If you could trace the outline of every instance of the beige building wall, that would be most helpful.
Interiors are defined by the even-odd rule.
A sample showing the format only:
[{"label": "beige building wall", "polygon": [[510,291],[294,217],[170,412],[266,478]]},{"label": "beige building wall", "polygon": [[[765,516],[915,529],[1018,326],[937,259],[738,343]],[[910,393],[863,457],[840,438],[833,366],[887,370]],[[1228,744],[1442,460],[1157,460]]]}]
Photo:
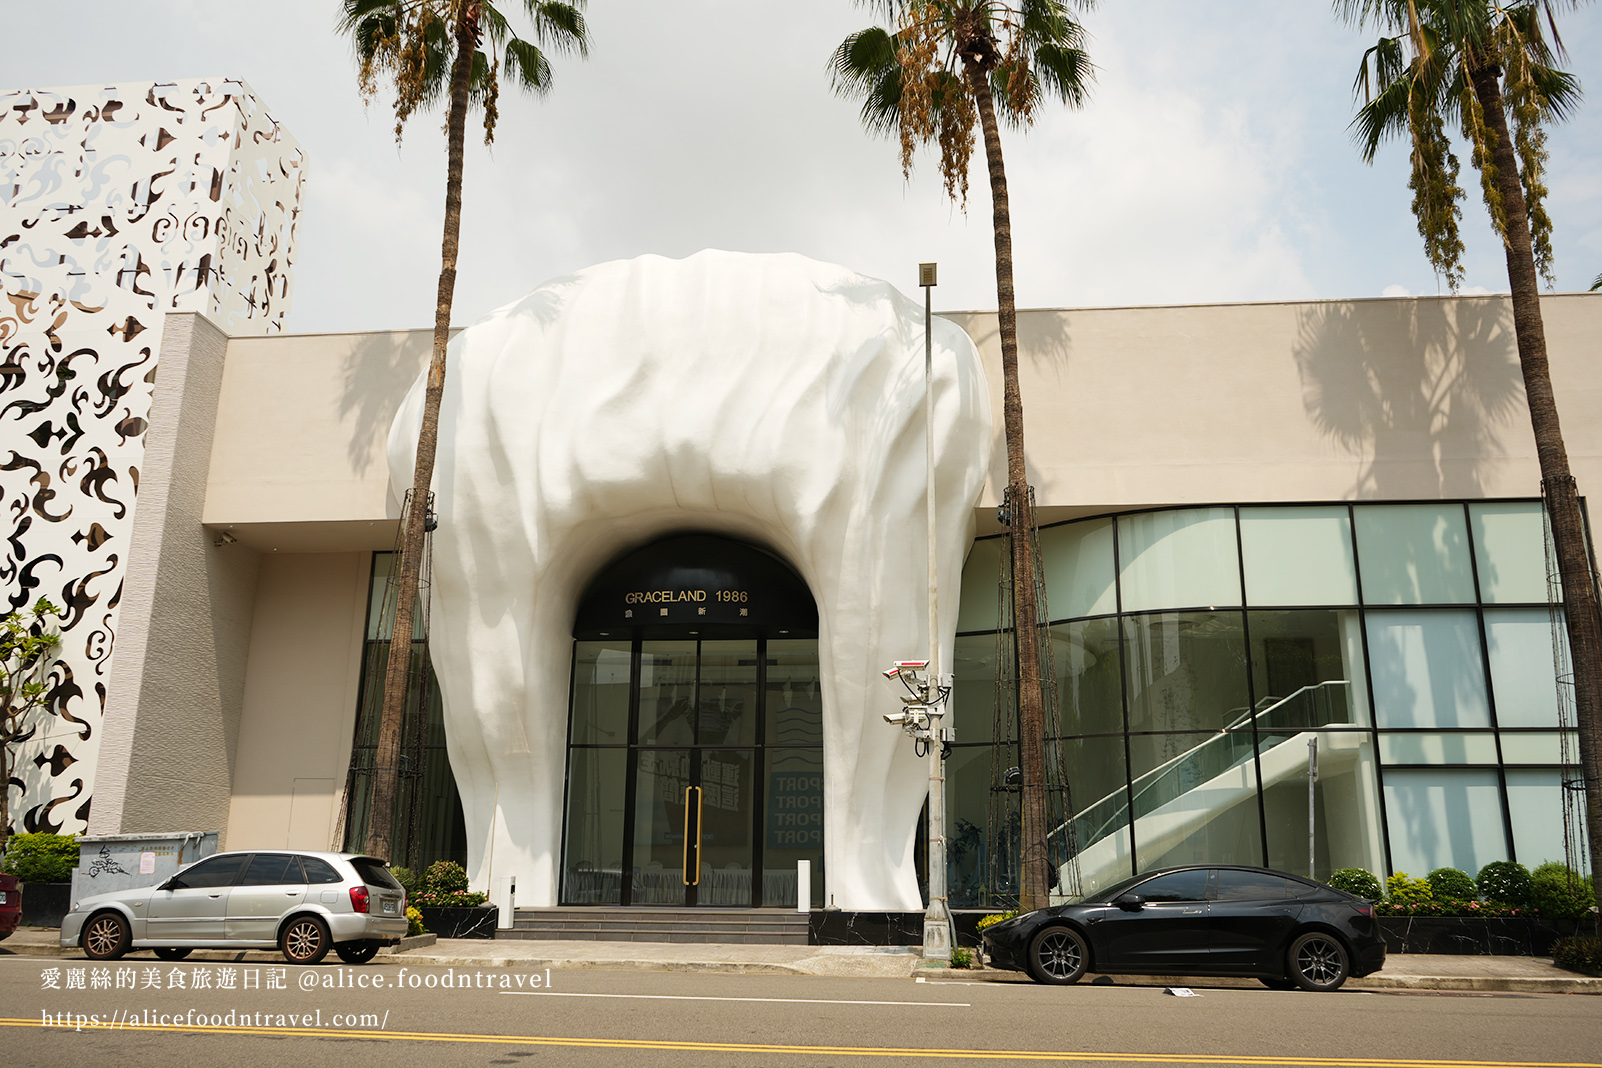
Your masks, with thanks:
[{"label": "beige building wall", "polygon": [[[1030,472],[1046,521],[1118,509],[1206,502],[1528,496],[1540,490],[1508,299],[1492,296],[1031,311],[1019,313],[1021,369]],[[390,547],[398,507],[390,495],[383,451],[393,412],[429,356],[429,332],[288,335],[230,340],[204,519],[265,551]],[[1583,494],[1602,478],[1602,421],[1592,417],[1602,399],[1602,294],[1565,294],[1543,298],[1550,360],[1572,462]],[[1000,353],[994,312],[947,312],[978,344],[990,375],[995,431],[981,532],[994,531],[993,508],[1005,483]]]},{"label": "beige building wall", "polygon": [[390,424],[408,388],[429,361],[431,331],[234,338],[229,342],[203,517],[208,526],[230,532],[242,542],[264,552],[328,551],[338,549],[389,549],[393,543],[398,504],[390,493],[385,450]]},{"label": "beige building wall", "polygon": [[[1429,498],[1538,495],[1539,476],[1515,344],[1510,301],[1504,297],[1460,297],[1021,312],[1019,324],[1027,460],[1045,521],[1128,508],[1220,502]],[[1571,460],[1582,494],[1602,488],[1602,422],[1595,418],[1602,395],[1602,293],[1543,298],[1550,362]],[[987,503],[996,504],[1005,481],[999,341],[994,313],[947,313],[977,341],[990,371],[996,430]],[[980,532],[997,530],[989,508],[980,513]]]},{"label": "beige building wall", "polygon": [[[1194,503],[1536,495],[1540,486],[1506,297],[1027,311],[1019,315],[1029,462],[1045,521],[1121,509]],[[177,801],[198,789],[220,799],[230,848],[331,845],[354,724],[371,551],[392,546],[398,507],[389,490],[384,448],[394,411],[429,356],[429,334],[417,332],[227,338],[202,514],[207,535],[185,534],[196,575],[219,574],[216,553],[234,554],[214,604],[243,603],[248,614],[248,655],[238,655],[234,677],[218,668],[218,709],[195,748],[201,784],[168,784],[156,764],[126,766],[152,804],[188,827],[201,817]],[[1602,488],[1602,359],[1602,294],[1547,297],[1544,302],[1552,369],[1581,493]],[[999,349],[993,312],[947,314],[975,338],[990,370],[996,429],[980,532],[995,531],[993,508],[1004,480]],[[144,646],[144,673],[186,672],[184,643],[163,640]],[[222,666],[242,629],[230,624],[208,654]],[[239,692],[237,727],[229,727],[229,685]],[[162,734],[159,750],[169,754],[186,740]],[[211,543],[225,531],[239,542],[220,548]]]},{"label": "beige building wall", "polygon": [[256,594],[231,807],[228,815],[226,848],[336,848],[335,827],[351,751],[361,667],[371,553],[358,551],[331,553],[267,553],[262,556]]},{"label": "beige building wall", "polygon": [[105,680],[80,676],[77,683],[92,694],[100,687],[105,715],[89,829],[94,834],[221,830],[228,820],[257,572],[257,554],[241,546],[223,544],[202,526],[201,515],[227,340],[219,328],[198,313],[167,316],[140,477],[143,481],[128,548],[116,645]]}]

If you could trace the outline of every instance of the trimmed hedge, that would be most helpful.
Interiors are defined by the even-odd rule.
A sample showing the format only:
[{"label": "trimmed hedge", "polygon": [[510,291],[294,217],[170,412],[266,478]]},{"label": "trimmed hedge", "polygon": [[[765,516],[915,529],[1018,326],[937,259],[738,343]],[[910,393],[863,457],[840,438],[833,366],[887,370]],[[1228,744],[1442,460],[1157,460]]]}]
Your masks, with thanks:
[{"label": "trimmed hedge", "polygon": [[1531,872],[1520,863],[1509,861],[1497,861],[1484,865],[1475,880],[1483,900],[1504,902],[1516,906],[1528,906],[1532,885]]},{"label": "trimmed hedge", "polygon": [[1333,888],[1375,902],[1384,898],[1384,891],[1377,877],[1366,870],[1359,868],[1341,868],[1332,873],[1327,884]]},{"label": "trimmed hedge", "polygon": [[1434,896],[1430,883],[1426,880],[1412,878],[1407,872],[1397,871],[1390,876],[1386,883],[1387,897],[1393,905],[1403,906],[1419,904],[1433,900]]},{"label": "trimmed hedge", "polygon": [[1591,879],[1574,872],[1564,864],[1556,861],[1547,861],[1536,868],[1531,874],[1530,904],[1543,916],[1558,918],[1578,918],[1589,913],[1594,901]]},{"label": "trimmed hedge", "polygon": [[1469,902],[1476,900],[1480,893],[1474,880],[1466,873],[1454,868],[1440,868],[1429,873],[1427,877],[1434,898]]}]

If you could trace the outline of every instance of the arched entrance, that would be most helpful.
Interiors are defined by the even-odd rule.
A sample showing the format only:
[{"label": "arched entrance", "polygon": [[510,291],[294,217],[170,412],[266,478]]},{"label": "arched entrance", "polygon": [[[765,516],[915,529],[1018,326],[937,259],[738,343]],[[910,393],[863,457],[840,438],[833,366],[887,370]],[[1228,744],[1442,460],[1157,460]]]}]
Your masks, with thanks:
[{"label": "arched entrance", "polygon": [[670,536],[629,553],[604,568],[580,600],[574,632],[560,901],[565,904],[752,907],[796,905],[798,860],[810,861],[813,900],[822,900],[823,802],[822,712],[815,601],[803,580],[783,560],[756,546],[710,534]]}]

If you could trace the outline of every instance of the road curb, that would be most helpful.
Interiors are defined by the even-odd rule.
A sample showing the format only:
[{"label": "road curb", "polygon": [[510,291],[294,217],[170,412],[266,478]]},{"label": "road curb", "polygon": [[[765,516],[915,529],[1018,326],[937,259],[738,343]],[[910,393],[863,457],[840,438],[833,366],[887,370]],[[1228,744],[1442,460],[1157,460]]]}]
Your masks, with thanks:
[{"label": "road curb", "polygon": [[697,973],[764,974],[813,974],[807,969],[795,965],[770,962],[709,961],[661,961],[642,959],[589,959],[481,957],[455,957],[411,952],[405,955],[405,963],[433,967],[468,968],[515,968],[527,970],[622,970]]},{"label": "road curb", "polygon": [[1370,976],[1348,982],[1345,989],[1360,990],[1399,990],[1569,994],[1602,995],[1602,979],[1583,977],[1543,979],[1538,978],[1438,976]]}]

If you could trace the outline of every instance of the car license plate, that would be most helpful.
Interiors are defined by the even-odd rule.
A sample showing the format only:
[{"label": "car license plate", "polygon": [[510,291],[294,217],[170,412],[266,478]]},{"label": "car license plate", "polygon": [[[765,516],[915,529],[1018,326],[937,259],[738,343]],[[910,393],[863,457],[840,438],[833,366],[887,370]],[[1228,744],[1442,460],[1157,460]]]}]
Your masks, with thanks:
[{"label": "car license plate", "polygon": [[0,891],[0,905],[8,904],[9,900],[7,891]]},{"label": "car license plate", "polygon": [[397,903],[392,900],[387,900],[383,902],[383,911],[387,914],[396,914],[397,910]]}]

